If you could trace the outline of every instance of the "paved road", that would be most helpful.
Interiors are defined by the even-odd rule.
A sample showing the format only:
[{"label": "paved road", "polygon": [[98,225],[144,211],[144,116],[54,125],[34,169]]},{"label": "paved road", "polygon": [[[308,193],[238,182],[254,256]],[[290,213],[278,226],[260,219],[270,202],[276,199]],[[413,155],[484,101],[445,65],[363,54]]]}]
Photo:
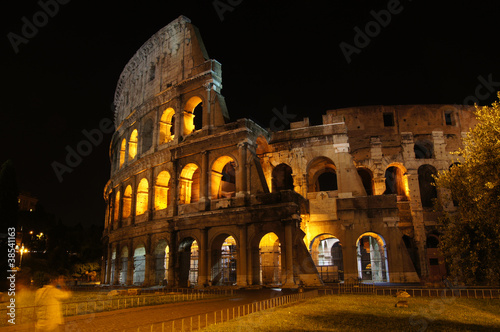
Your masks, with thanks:
[{"label": "paved road", "polygon": [[[209,321],[213,321],[213,312],[230,309],[239,306],[291,293],[291,291],[278,291],[266,289],[259,290],[238,290],[232,298],[212,299],[193,302],[186,302],[134,308],[118,310],[87,315],[66,317],[66,322],[65,331],[70,332],[117,331],[121,331],[125,330],[130,331],[135,330],[139,327],[156,323],[202,314],[209,313]],[[0,329],[3,331],[34,331],[33,324]],[[143,332],[147,329],[141,329]]]}]

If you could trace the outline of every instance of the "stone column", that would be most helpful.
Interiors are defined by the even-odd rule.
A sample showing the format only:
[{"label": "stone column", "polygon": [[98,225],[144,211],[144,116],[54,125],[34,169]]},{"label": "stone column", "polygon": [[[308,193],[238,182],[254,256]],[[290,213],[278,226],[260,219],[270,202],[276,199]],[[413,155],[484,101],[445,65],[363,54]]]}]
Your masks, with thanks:
[{"label": "stone column", "polygon": [[169,246],[169,251],[168,270],[167,283],[169,287],[171,287],[176,286],[175,273],[175,268],[176,262],[178,258],[178,251],[176,241],[176,233],[177,232],[173,231],[170,233]]},{"label": "stone column", "polygon": [[353,224],[348,222],[341,223],[341,228],[344,233],[343,240],[346,243],[342,243],[342,249],[344,272],[344,282],[350,279],[357,280],[359,275],[358,272],[358,259],[356,242],[356,238],[353,236],[354,230]]},{"label": "stone column", "polygon": [[293,273],[293,247],[292,226],[293,220],[286,220],[285,223],[285,258],[286,264],[285,262],[286,272],[286,282],[282,287],[294,287],[295,285]]},{"label": "stone column", "polygon": [[126,285],[131,285],[133,284],[134,264],[134,256],[133,241],[134,240],[130,239],[129,244],[128,261],[127,268]]},{"label": "stone column", "polygon": [[211,109],[211,93],[212,83],[209,83],[204,86],[206,91],[206,105],[204,108],[206,111],[203,117],[202,129],[203,128],[212,127],[214,122],[213,115]]},{"label": "stone column", "polygon": [[137,196],[137,190],[138,192],[137,183],[137,175],[133,176],[133,185],[131,201],[131,206],[130,221],[130,225],[136,224],[135,223],[136,210]]},{"label": "stone column", "polygon": [[208,275],[207,256],[209,254],[208,243],[208,229],[203,227],[200,231],[201,235],[200,237],[199,252],[199,260],[198,265],[199,263],[198,280],[198,287],[203,287],[207,282]]},{"label": "stone column", "polygon": [[151,234],[148,234],[145,249],[146,252],[145,257],[145,275],[144,279],[143,286],[151,286],[154,281],[154,277],[152,281],[151,277],[154,267],[153,260],[153,256],[151,252]]},{"label": "stone column", "polygon": [[236,190],[237,192],[236,197],[245,197],[247,190],[247,142],[243,142],[238,144],[239,156],[239,163],[237,173]]},{"label": "stone column", "polygon": [[120,193],[119,206],[118,218],[117,223],[117,227],[120,228],[122,227],[123,205],[124,190],[122,185],[120,185],[119,188]]},{"label": "stone column", "polygon": [[149,180],[148,195],[148,211],[147,209],[148,216],[148,220],[153,220],[154,208],[155,201],[154,203],[155,195],[154,197],[155,190],[155,186],[154,167],[151,171],[151,172]]},{"label": "stone column", "polygon": [[174,215],[175,217],[178,213],[178,208],[179,200],[178,202],[179,184],[179,177],[180,179],[178,160],[174,160],[173,163],[173,170],[171,180],[170,180],[172,184],[172,193],[170,197],[170,201],[167,206],[171,204],[172,204],[173,217]]},{"label": "stone column", "polygon": [[201,174],[201,181],[200,185],[201,189],[201,193],[200,202],[208,202],[210,196],[209,195],[209,184],[210,178],[209,173],[210,175],[209,164],[209,155],[208,151],[203,151],[202,153]]},{"label": "stone column", "polygon": [[248,225],[244,224],[239,226],[239,238],[240,236],[239,243],[238,257],[237,266],[237,285],[241,287],[242,286],[246,286],[248,285],[247,262],[247,226]]}]

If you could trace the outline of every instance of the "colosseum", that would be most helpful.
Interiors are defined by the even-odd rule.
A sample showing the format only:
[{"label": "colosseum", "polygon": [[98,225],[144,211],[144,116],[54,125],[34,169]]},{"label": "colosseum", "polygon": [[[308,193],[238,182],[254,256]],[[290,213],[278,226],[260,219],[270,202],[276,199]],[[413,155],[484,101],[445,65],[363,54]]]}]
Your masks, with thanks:
[{"label": "colosseum", "polygon": [[462,137],[475,120],[470,107],[454,105],[369,106],[329,110],[323,116],[323,125],[311,126],[308,118],[290,124],[290,128],[272,132],[249,119],[230,121],[222,91],[221,64],[208,56],[198,30],[182,15],[155,34],[137,51],[121,73],[115,95],[115,130],[110,147],[111,177],[105,187],[104,195],[107,205],[103,237],[104,247],[101,282],[105,284],[150,286],[157,285],[202,287],[221,285],[244,287],[255,285],[284,287],[314,286],[351,280],[374,283],[406,283],[439,280],[446,274],[444,260],[437,251],[439,240],[438,213],[433,211],[433,202],[439,196],[445,209],[455,209],[453,202],[433,186],[433,174],[450,167],[455,159],[448,153],[460,147]]}]

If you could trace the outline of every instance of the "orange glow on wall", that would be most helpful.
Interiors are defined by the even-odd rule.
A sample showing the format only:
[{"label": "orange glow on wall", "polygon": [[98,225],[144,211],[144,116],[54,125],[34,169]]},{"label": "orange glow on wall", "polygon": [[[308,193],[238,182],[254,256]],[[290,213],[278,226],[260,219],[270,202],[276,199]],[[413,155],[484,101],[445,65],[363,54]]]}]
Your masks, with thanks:
[{"label": "orange glow on wall", "polygon": [[195,96],[190,98],[186,104],[184,112],[184,135],[188,135],[194,131],[195,129],[194,121],[195,113],[194,115],[194,110],[202,101],[201,97]]},{"label": "orange glow on wall", "polygon": [[132,192],[132,187],[129,185],[128,185],[125,190],[123,198],[123,212],[122,214],[123,218],[127,218],[130,216],[131,212]]},{"label": "orange glow on wall", "polygon": [[140,215],[145,213],[148,209],[148,191],[149,187],[147,179],[143,178],[140,182],[137,190],[136,205],[136,215]]},{"label": "orange glow on wall", "polygon": [[199,197],[199,170],[197,164],[190,163],[185,166],[181,172],[180,183],[180,189],[179,204],[189,204],[197,201]]},{"label": "orange glow on wall", "polygon": [[120,166],[121,168],[125,161],[126,145],[126,139],[123,139],[121,144],[120,153],[120,161],[119,168]]},{"label": "orange glow on wall", "polygon": [[134,129],[130,137],[129,144],[129,160],[133,160],[137,154],[138,133],[137,129]]},{"label": "orange glow on wall", "polygon": [[156,181],[155,192],[155,210],[161,210],[167,208],[168,202],[168,195],[169,189],[168,187],[170,178],[170,174],[166,171],[163,171],[158,174]]},{"label": "orange glow on wall", "polygon": [[[215,161],[212,167],[211,178],[211,197],[215,199],[216,198],[220,198],[231,197],[235,196],[234,165],[235,164],[233,158],[226,156],[222,156]],[[232,174],[226,174],[228,173],[234,173]]]},{"label": "orange glow on wall", "polygon": [[120,198],[120,191],[117,191],[115,197],[114,215],[114,221],[118,221],[119,217]]},{"label": "orange glow on wall", "polygon": [[161,144],[166,143],[174,139],[175,135],[172,131],[173,121],[172,122],[175,112],[173,108],[167,108],[162,114],[160,121],[159,143]]}]

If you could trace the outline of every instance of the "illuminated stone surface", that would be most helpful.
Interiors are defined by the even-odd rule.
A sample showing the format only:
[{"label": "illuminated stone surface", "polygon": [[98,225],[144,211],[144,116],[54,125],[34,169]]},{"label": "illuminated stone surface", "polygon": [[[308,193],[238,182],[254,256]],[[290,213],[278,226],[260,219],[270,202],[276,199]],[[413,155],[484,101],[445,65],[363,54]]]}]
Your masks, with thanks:
[{"label": "illuminated stone surface", "polygon": [[[291,129],[271,132],[245,118],[230,123],[221,88],[221,64],[209,58],[197,30],[187,18],[181,16],[154,35],[141,47],[126,66],[119,80],[115,96],[115,133],[110,146],[111,177],[104,190],[107,207],[103,240],[105,245],[102,279],[103,283],[148,285],[165,284],[176,286],[279,284],[284,287],[317,286],[324,282],[359,279],[377,282],[417,282],[423,279],[439,279],[444,272],[443,260],[436,251],[436,216],[429,204],[437,194],[429,184],[436,170],[447,169],[453,162],[448,152],[458,149],[462,135],[474,122],[471,110],[466,106],[434,105],[357,107],[327,111],[320,126],[310,126],[307,118],[290,124]],[[425,245],[430,237],[434,246]],[[445,208],[453,209],[451,202]]]}]

